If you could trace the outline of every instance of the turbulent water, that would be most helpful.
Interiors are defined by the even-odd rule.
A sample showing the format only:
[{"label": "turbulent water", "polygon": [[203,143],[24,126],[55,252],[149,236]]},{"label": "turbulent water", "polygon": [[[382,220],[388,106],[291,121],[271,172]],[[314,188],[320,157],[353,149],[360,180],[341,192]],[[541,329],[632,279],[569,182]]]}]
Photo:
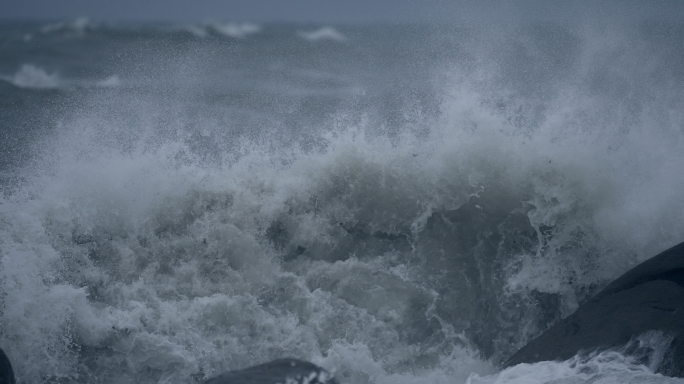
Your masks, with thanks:
[{"label": "turbulent water", "polygon": [[55,23],[3,22],[0,30],[0,346],[10,356],[20,383],[187,383],[201,381],[225,371],[284,357],[304,358],[334,371],[342,383],[658,383],[683,382],[652,373],[656,363],[626,357],[615,351],[584,358],[498,369],[502,361],[632,266],[684,239],[684,25],[649,23],[590,25],[536,24],[480,27],[273,25],[218,23],[186,25],[111,25],[80,19]]}]

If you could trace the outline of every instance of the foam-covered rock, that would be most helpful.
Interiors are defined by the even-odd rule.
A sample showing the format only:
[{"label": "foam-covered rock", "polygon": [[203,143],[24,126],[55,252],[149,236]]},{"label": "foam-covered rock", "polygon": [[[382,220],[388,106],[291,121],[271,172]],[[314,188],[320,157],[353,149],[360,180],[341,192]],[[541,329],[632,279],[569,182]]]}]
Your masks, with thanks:
[{"label": "foam-covered rock", "polygon": [[[556,324],[517,352],[505,363],[506,367],[524,363],[554,360],[566,360],[580,353],[588,353],[614,348],[622,348],[648,332],[655,331],[661,334],[667,345],[661,345],[660,348],[667,348],[664,354],[654,351],[658,361],[652,362],[656,371],[666,375],[684,377],[684,242],[642,263],[615,280],[571,315]],[[627,354],[640,348],[643,355],[643,345],[637,345],[635,348],[624,350]]]}]

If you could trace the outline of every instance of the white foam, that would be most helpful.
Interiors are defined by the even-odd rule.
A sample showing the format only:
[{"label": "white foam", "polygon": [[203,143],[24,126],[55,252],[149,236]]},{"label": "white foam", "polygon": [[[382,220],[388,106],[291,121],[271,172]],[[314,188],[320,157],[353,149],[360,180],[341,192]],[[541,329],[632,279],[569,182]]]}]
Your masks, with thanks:
[{"label": "white foam", "polygon": [[653,373],[648,367],[634,363],[631,359],[616,352],[605,352],[589,359],[577,357],[562,362],[558,361],[549,361],[532,364],[520,364],[492,375],[484,376],[473,374],[466,380],[466,384],[540,384],[545,383],[552,384],[621,384],[628,383],[679,384],[684,383],[684,379],[678,378],[672,378]]},{"label": "white foam", "polygon": [[349,39],[332,27],[323,27],[317,30],[309,31],[302,31],[298,32],[298,35],[308,41],[313,42],[325,41],[326,40],[338,42],[345,42]]},{"label": "white foam", "polygon": [[[383,272],[383,262],[366,263],[356,260],[330,265],[323,263],[296,273],[281,270],[270,247],[258,240],[259,228],[284,211],[292,197],[305,198],[316,179],[347,172],[336,167],[364,160],[354,153],[354,145],[367,151],[365,142],[343,136],[335,146],[339,152],[315,156],[321,165],[301,157],[290,167],[274,166],[267,153],[255,148],[233,167],[205,168],[194,160],[187,162],[187,147],[169,142],[149,151],[125,154],[101,146],[114,134],[91,129],[92,120],[84,119],[80,128],[51,143],[50,164],[18,194],[4,200],[2,207],[3,274],[4,305],[14,309],[3,314],[5,334],[13,336],[3,341],[21,376],[27,380],[58,374],[72,379],[78,370],[78,359],[70,350],[71,343],[94,349],[104,346],[115,354],[89,375],[111,375],[110,368],[126,361],[127,371],[116,374],[150,381],[158,372],[176,382],[202,368],[209,375],[237,366],[281,356],[283,352],[352,368],[355,376],[364,377],[366,364],[374,381],[418,383],[425,374],[441,383],[469,374],[474,367],[485,367],[458,338],[444,340],[445,348],[453,344],[457,357],[443,363],[446,371],[398,374],[392,370],[420,352],[403,341],[395,327],[408,325],[403,320],[412,301],[431,302],[434,298],[403,278]],[[294,235],[314,247],[335,229],[322,217],[304,213]],[[387,287],[365,297],[353,297],[360,282],[351,269],[366,277],[382,273]],[[338,293],[306,287],[318,277],[326,276],[340,281]],[[137,236],[105,240],[107,249],[96,247],[100,233],[151,235],[145,246]],[[170,235],[183,251],[177,254],[166,247],[172,244],[155,240],[154,227]],[[144,246],[166,255],[159,259],[154,256],[146,266],[138,263]],[[217,198],[230,204],[212,214],[204,209],[208,201]],[[343,352],[349,348],[367,349],[364,363],[356,355]],[[180,258],[170,264],[173,274],[165,275],[157,272],[170,258]],[[36,365],[46,349],[54,363]],[[376,354],[386,355],[384,364],[372,362]],[[379,225],[391,225],[390,218],[377,217]],[[335,213],[335,207],[324,207],[320,215]],[[18,279],[26,280],[20,287],[9,283]],[[71,285],[79,280],[89,291]],[[43,316],[35,316],[37,305],[41,305]],[[70,241],[77,235],[82,246]],[[411,221],[411,208],[403,218]],[[205,253],[202,238],[211,249]],[[197,219],[186,217],[187,208]],[[267,306],[259,300],[275,300]],[[24,193],[36,194],[27,201]],[[100,249],[88,254],[91,245]],[[439,352],[428,353],[438,360]],[[356,348],[347,344],[356,339]]]}]

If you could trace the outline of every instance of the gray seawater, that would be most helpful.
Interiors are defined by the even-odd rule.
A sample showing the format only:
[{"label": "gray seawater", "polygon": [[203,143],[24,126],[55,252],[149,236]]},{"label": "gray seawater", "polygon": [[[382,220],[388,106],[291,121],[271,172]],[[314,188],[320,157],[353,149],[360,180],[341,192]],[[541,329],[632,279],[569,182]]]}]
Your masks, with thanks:
[{"label": "gray seawater", "polygon": [[2,22],[0,34],[0,345],[12,359],[20,383],[187,383],[200,381],[224,371],[287,356],[309,360],[334,371],[343,383],[682,383],[653,373],[657,361],[640,362],[611,351],[590,359],[522,365],[500,371],[499,363],[629,268],[684,239],[684,24],[643,23],[594,25],[529,24],[487,27],[271,25],[240,23],[113,25],[80,19],[53,23]]}]

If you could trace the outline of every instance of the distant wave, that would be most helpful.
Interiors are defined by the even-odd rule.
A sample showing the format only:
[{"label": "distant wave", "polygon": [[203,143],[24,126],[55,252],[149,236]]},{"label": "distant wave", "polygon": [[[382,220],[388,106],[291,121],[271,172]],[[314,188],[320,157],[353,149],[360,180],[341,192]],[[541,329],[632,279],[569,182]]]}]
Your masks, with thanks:
[{"label": "distant wave", "polygon": [[261,28],[259,25],[250,23],[216,23],[212,22],[205,25],[204,30],[213,32],[217,34],[229,37],[236,39],[241,39],[253,34],[261,32]]},{"label": "distant wave", "polygon": [[121,81],[117,75],[113,75],[103,80],[96,82],[96,85],[100,87],[117,87],[121,85]]},{"label": "distant wave", "polygon": [[87,31],[92,30],[97,26],[86,17],[82,17],[71,21],[45,25],[40,30],[43,34],[60,33],[72,33],[80,36],[86,33]]},{"label": "distant wave", "polygon": [[339,42],[344,42],[348,39],[342,34],[333,28],[331,27],[324,27],[317,30],[308,32],[301,31],[297,34],[301,37],[311,42],[316,42],[324,40],[329,40]]},{"label": "distant wave", "polygon": [[0,79],[12,84],[17,87],[27,89],[45,90],[74,87],[117,87],[121,85],[121,79],[116,75],[112,75],[99,81],[91,80],[66,80],[61,78],[55,73],[49,73],[45,70],[32,64],[23,64],[15,74],[11,75],[0,75]]},{"label": "distant wave", "polygon": [[207,32],[205,28],[200,26],[193,25],[190,25],[183,27],[183,31],[184,30],[199,38],[203,38],[207,36]]},{"label": "distant wave", "polygon": [[20,88],[39,89],[55,89],[59,87],[60,81],[56,74],[48,74],[46,71],[31,64],[24,64],[13,76],[1,76],[0,79],[4,80]]}]

